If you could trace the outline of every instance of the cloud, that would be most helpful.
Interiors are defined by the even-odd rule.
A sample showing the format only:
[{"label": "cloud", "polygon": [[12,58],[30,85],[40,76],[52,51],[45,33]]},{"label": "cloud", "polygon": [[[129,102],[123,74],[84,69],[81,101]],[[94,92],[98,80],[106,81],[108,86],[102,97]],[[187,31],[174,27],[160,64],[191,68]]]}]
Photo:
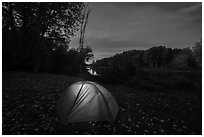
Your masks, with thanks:
[{"label": "cloud", "polygon": [[202,3],[198,3],[198,4],[193,5],[189,7],[184,7],[186,8],[181,9],[181,12],[188,13],[194,12],[202,9]]},{"label": "cloud", "polygon": [[202,26],[201,22],[202,16],[199,10],[201,5],[200,3],[92,3],[90,4],[92,11],[89,17],[89,21],[87,25],[86,34],[85,45],[88,45],[92,47],[94,52],[97,59],[104,57],[110,56],[123,51],[133,49],[145,49],[163,44],[169,47],[176,48],[180,48],[188,46],[193,46],[194,43],[201,38],[202,30]]}]

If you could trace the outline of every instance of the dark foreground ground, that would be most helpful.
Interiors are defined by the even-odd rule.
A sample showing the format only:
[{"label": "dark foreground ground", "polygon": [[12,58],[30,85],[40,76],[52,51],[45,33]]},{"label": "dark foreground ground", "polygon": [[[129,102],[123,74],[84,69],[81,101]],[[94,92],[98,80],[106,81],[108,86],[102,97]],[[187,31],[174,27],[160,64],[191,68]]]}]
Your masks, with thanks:
[{"label": "dark foreground ground", "polygon": [[186,93],[182,92],[178,93],[174,92],[147,92],[139,91],[120,85],[102,85],[110,91],[118,103],[119,109],[116,119],[114,123],[106,122],[90,122],[70,124],[65,125],[61,124],[56,111],[56,101],[59,97],[59,93],[66,87],[75,82],[81,80],[79,79],[61,75],[43,74],[36,74],[25,72],[3,72],[2,81],[2,134],[202,134],[202,96],[196,93]]}]

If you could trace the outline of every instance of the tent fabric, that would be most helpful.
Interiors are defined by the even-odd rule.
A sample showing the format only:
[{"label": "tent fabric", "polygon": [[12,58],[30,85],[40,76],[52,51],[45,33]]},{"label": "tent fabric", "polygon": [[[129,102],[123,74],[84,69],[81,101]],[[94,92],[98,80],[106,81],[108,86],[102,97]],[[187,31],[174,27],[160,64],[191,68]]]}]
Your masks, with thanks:
[{"label": "tent fabric", "polygon": [[59,116],[63,122],[68,123],[78,122],[93,121],[114,121],[119,108],[117,103],[109,91],[102,86],[96,83],[89,81],[82,81],[73,84],[66,89],[62,94],[60,98],[57,103],[57,109]]}]

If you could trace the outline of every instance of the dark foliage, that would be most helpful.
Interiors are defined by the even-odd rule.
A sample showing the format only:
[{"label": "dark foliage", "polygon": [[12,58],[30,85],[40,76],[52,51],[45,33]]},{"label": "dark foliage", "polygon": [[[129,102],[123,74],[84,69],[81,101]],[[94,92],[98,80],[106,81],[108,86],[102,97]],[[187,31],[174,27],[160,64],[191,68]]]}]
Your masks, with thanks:
[{"label": "dark foliage", "polygon": [[93,63],[93,67],[96,69],[107,70],[119,69],[120,72],[125,72],[128,74],[133,74],[135,70],[146,69],[155,69],[176,70],[193,70],[201,68],[201,61],[197,61],[201,59],[202,55],[202,51],[201,44],[197,43],[196,44],[192,51],[190,48],[179,49],[175,49],[167,48],[164,46],[153,47],[147,50],[133,50],[122,52],[124,53],[117,54],[109,58],[105,58],[97,61]]},{"label": "dark foliage", "polygon": [[135,88],[139,90],[148,91],[181,91],[189,92],[187,91],[196,92],[200,92],[202,89],[201,83],[202,79],[201,72],[201,59],[202,55],[201,50],[202,50],[200,41],[192,50],[190,48],[178,49],[174,49],[163,47],[165,46],[154,47],[147,50],[132,50],[121,53],[109,58],[105,58],[97,61],[92,64],[93,70],[94,68],[101,77],[100,78],[103,82],[116,84],[117,83],[124,84],[131,87]]},{"label": "dark foliage", "polygon": [[2,46],[3,56],[3,70],[18,70],[40,72],[38,71],[49,72],[54,72],[61,73],[74,74],[78,73],[82,69],[83,71],[85,67],[84,60],[88,60],[93,56],[92,51],[90,47],[83,47],[83,49],[73,49],[69,50],[69,46],[70,38],[75,35],[81,22],[81,15],[85,6],[85,3],[59,3],[61,2],[55,3],[50,2],[46,3],[37,2],[25,3],[6,2],[2,4],[3,20],[3,29],[2,36],[3,42]]}]

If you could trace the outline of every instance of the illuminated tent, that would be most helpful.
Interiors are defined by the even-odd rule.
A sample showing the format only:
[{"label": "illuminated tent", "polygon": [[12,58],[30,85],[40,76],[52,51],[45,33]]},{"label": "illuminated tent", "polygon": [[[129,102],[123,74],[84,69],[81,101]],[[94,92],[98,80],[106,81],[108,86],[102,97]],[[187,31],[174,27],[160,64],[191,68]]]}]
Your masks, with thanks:
[{"label": "illuminated tent", "polygon": [[66,89],[62,94],[58,102],[57,103],[57,110],[59,115],[61,119],[64,123],[80,122],[89,121],[114,121],[118,110],[118,105],[113,97],[107,89],[96,83],[88,81],[82,81],[73,84]]}]

